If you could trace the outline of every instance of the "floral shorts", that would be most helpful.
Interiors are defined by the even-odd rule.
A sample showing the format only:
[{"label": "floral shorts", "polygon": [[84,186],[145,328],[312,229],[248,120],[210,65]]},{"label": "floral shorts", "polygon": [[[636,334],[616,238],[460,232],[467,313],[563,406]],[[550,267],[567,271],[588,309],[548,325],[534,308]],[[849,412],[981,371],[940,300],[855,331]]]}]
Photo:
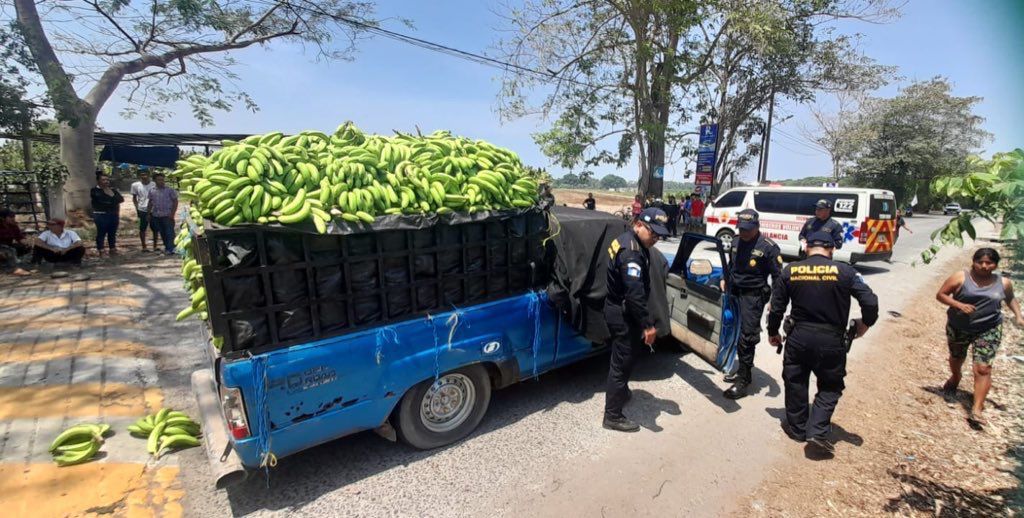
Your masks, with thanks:
[{"label": "floral shorts", "polygon": [[950,355],[955,358],[961,359],[966,358],[969,346],[973,351],[973,362],[977,364],[992,365],[1001,342],[1002,334],[1002,326],[998,325],[989,330],[980,333],[971,333],[956,330],[947,325],[946,330]]}]

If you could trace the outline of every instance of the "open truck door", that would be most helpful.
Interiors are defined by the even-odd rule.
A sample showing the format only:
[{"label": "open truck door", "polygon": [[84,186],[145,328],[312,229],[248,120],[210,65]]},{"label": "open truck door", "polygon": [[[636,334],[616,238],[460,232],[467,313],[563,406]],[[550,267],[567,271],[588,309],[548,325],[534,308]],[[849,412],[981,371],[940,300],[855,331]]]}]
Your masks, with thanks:
[{"label": "open truck door", "polygon": [[687,233],[682,236],[679,248],[669,268],[666,288],[668,297],[672,335],[719,371],[732,372],[736,360],[739,325],[738,313],[735,300],[720,288],[721,281],[728,278],[729,264],[723,243],[716,238],[700,234]]}]

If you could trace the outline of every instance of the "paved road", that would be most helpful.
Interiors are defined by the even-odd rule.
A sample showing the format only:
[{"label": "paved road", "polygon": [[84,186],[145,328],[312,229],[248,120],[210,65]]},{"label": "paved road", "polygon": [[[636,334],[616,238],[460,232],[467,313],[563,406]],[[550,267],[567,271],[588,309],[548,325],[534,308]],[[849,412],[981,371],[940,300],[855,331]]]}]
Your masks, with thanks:
[{"label": "paved road", "polygon": [[[607,358],[594,358],[495,393],[487,416],[475,435],[451,447],[424,452],[365,433],[328,443],[284,460],[270,474],[269,488],[262,478],[224,492],[212,490],[207,468],[198,454],[182,459],[186,514],[193,516],[223,516],[228,508],[233,515],[400,516],[596,516],[601,514],[714,515],[725,511],[760,483],[771,463],[786,455],[786,445],[777,427],[782,405],[778,357],[766,347],[757,354],[756,395],[738,403],[721,398],[721,377],[694,355],[664,350],[643,359],[636,369],[633,399],[626,413],[644,426],[639,434],[625,435],[602,430],[600,423]],[[949,218],[919,215],[908,222],[915,234],[903,236],[891,264],[881,263],[859,267],[882,298],[883,311],[898,311],[906,289],[934,284],[949,270],[909,265],[928,243],[929,234]],[[188,398],[187,391],[170,391],[168,398]],[[860,350],[871,350],[870,340],[864,340]],[[193,363],[181,357],[175,362],[182,366]],[[944,250],[939,260],[955,254]],[[192,339],[183,335],[183,345]]]}]

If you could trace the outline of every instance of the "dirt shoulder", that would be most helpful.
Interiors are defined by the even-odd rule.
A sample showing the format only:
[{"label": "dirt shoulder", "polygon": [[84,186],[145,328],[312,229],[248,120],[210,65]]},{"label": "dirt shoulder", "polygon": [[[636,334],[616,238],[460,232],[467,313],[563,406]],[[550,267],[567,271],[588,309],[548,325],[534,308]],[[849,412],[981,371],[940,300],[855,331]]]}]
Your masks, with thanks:
[{"label": "dirt shoulder", "polygon": [[[777,516],[872,515],[891,513],[921,516],[1012,516],[1012,507],[1020,505],[1021,441],[1024,422],[1020,410],[1024,397],[1024,363],[1011,357],[1024,354],[1021,342],[1024,333],[1009,323],[1005,324],[1003,344],[993,370],[993,386],[988,398],[986,414],[990,424],[982,431],[972,429],[965,420],[973,392],[973,377],[967,362],[957,404],[946,404],[941,396],[941,386],[948,376],[944,309],[934,298],[935,286],[920,287],[904,315],[883,314],[877,339],[888,348],[851,359],[846,380],[847,388],[833,422],[838,451],[835,459],[819,460],[805,453],[805,446],[787,440],[788,457],[770,470],[772,474],[733,514],[738,516],[761,515]],[[964,251],[952,265],[968,265],[970,251]]]},{"label": "dirt shoulder", "polygon": [[569,189],[553,189],[552,192],[555,196],[556,204],[560,205],[564,204],[569,207],[582,208],[582,203],[587,197],[588,192],[593,192],[596,204],[596,210],[612,213],[623,210],[623,207],[631,206],[634,198],[633,195],[625,193],[615,193],[604,191],[593,191]]}]

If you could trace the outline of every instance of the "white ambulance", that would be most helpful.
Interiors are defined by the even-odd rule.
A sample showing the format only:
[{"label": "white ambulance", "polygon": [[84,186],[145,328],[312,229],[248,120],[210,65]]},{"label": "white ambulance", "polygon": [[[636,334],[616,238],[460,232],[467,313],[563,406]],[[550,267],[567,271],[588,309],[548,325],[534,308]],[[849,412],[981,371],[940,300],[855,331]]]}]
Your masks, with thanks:
[{"label": "white ambulance", "polygon": [[705,211],[706,234],[717,237],[729,248],[736,235],[737,212],[750,208],[758,211],[761,232],[776,242],[785,256],[798,257],[802,250],[798,237],[806,221],[814,216],[816,201],[823,199],[830,201],[833,207],[833,218],[843,226],[844,244],[833,254],[836,260],[852,264],[867,261],[883,261],[891,259],[896,219],[896,206],[893,193],[887,190],[837,187],[741,187],[728,190],[719,196]]}]

